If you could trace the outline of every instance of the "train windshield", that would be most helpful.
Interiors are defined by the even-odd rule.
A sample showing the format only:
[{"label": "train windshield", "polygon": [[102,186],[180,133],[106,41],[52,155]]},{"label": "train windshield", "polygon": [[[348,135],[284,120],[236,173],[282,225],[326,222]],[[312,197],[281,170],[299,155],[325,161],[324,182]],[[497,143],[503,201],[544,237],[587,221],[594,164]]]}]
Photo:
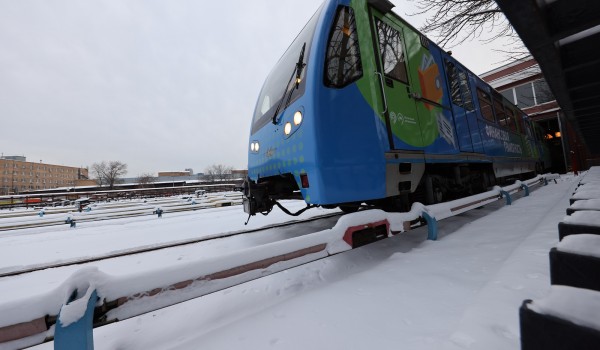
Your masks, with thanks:
[{"label": "train windshield", "polygon": [[[276,111],[278,106],[283,98],[287,99],[286,91],[293,90],[289,103],[291,103],[303,95],[305,88],[305,77],[308,66],[303,69],[300,83],[297,88],[294,86],[296,83],[295,79],[291,79],[295,71],[304,44],[306,44],[306,50],[304,54],[304,64],[307,64],[311,45],[317,21],[324,6],[322,4],[277,63],[268,76],[264,84],[257,102],[254,114],[251,133],[254,133],[272,120]],[[283,107],[279,112],[283,112]]]}]

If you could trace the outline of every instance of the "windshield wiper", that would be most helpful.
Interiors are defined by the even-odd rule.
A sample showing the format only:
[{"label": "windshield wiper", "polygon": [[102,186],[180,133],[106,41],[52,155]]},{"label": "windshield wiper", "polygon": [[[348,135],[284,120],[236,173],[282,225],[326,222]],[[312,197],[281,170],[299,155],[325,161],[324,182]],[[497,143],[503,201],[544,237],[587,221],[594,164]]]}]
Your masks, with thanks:
[{"label": "windshield wiper", "polygon": [[299,57],[299,59],[295,66],[295,68],[290,77],[286,85],[285,89],[278,105],[273,116],[272,121],[273,124],[278,124],[279,120],[277,118],[283,102],[284,98],[287,93],[287,98],[283,109],[287,108],[291,99],[294,89],[289,89],[292,80],[296,75],[296,80],[294,85],[295,89],[298,89],[301,81],[301,77],[303,69],[306,65],[304,62],[304,57],[306,45],[306,41],[302,47]]}]

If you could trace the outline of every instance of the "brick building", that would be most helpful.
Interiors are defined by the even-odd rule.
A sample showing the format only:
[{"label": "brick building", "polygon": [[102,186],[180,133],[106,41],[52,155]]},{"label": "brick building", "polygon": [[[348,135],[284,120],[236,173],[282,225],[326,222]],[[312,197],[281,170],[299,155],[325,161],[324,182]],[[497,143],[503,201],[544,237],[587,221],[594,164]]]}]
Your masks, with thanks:
[{"label": "brick building", "polygon": [[16,194],[32,190],[49,189],[61,187],[71,187],[76,185],[77,181],[88,179],[88,169],[68,166],[31,162],[27,162],[25,157],[19,156],[2,156],[0,159],[0,195]]},{"label": "brick building", "polygon": [[580,140],[571,125],[567,121],[545,80],[538,64],[533,58],[530,57],[504,65],[479,76],[527,114],[543,128],[545,138],[551,154],[553,171],[564,171],[570,169],[575,161],[580,169],[585,166],[587,156]]},{"label": "brick building", "polygon": [[191,176],[193,175],[189,170],[187,171],[168,171],[158,172],[158,177],[178,177],[187,176]]}]

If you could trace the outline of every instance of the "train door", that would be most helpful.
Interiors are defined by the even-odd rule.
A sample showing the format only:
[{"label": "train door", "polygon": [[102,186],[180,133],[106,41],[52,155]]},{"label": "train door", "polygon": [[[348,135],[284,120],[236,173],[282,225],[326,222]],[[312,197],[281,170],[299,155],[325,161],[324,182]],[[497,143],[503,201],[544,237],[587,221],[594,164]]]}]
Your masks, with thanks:
[{"label": "train door", "polygon": [[[456,128],[456,133],[458,136],[458,145],[461,152],[473,152],[473,142],[471,139],[471,133],[467,116],[467,111],[473,111],[473,100],[463,91],[465,87],[461,83],[461,76],[466,77],[465,72],[452,61],[448,58],[444,58],[444,66],[446,70],[446,75],[448,83],[448,91],[450,91],[450,101],[452,104],[452,114],[454,117],[454,125]],[[466,86],[468,89],[468,84]]]},{"label": "train door", "polygon": [[477,124],[474,102],[466,70],[461,67],[448,57],[445,57],[444,62],[450,95],[455,126],[457,131],[460,152],[483,152],[479,130]]},{"label": "train door", "polygon": [[378,76],[383,95],[386,122],[391,149],[403,149],[423,146],[415,102],[410,96],[409,70],[403,35],[401,26],[384,16],[378,10],[371,8],[375,55],[377,62],[377,71],[375,72]]}]

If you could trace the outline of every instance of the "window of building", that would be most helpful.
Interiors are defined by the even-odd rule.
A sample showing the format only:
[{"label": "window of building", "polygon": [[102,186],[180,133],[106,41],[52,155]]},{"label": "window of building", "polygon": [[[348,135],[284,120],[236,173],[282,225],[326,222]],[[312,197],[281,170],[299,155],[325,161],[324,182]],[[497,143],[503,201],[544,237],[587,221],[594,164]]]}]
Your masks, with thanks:
[{"label": "window of building", "polygon": [[515,104],[514,89],[510,88],[512,89],[505,90],[501,92],[500,92],[507,100],[513,104]]},{"label": "window of building", "polygon": [[493,122],[495,122],[494,116],[492,108],[491,101],[489,94],[478,88],[477,91],[480,109],[482,117],[487,120]]},{"label": "window of building", "polygon": [[408,83],[407,73],[401,33],[397,30],[380,20],[377,20],[377,27],[379,42],[380,53],[383,64],[383,69],[386,76],[400,81],[406,83]]},{"label": "window of building", "polygon": [[530,107],[535,105],[532,83],[526,83],[526,84],[515,87],[515,92],[517,100],[517,104],[519,108],[525,108]]},{"label": "window of building", "polygon": [[331,30],[327,47],[325,63],[325,85],[340,88],[345,86],[359,79],[363,74],[355,18],[353,11],[350,7],[344,6],[340,6]]},{"label": "window of building", "polygon": [[535,100],[537,105],[549,102],[555,100],[555,98],[552,93],[545,79],[541,79],[533,82],[533,86],[535,94]]}]

